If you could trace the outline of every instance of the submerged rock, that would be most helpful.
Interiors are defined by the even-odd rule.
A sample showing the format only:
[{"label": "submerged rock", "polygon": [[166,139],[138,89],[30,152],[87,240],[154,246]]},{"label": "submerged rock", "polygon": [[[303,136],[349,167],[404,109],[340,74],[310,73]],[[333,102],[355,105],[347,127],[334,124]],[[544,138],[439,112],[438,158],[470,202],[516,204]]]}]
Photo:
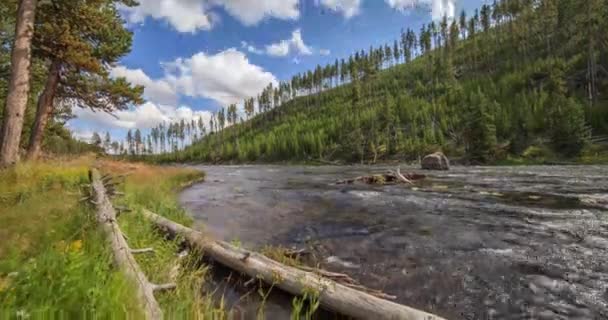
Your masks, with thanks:
[{"label": "submerged rock", "polygon": [[449,160],[442,152],[438,152],[431,154],[424,157],[421,163],[422,169],[427,170],[449,170],[450,165]]}]

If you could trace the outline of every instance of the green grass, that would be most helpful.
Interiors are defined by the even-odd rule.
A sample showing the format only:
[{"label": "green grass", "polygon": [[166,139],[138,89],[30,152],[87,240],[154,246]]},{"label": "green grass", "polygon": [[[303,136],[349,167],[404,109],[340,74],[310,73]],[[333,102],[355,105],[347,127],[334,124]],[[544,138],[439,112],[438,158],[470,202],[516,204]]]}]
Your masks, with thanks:
[{"label": "green grass", "polygon": [[105,244],[103,235],[98,231],[89,208],[79,203],[79,186],[87,181],[87,166],[78,162],[58,162],[51,164],[26,164],[0,172],[0,226],[0,236],[3,240],[0,244],[0,318],[73,318],[95,317],[104,318],[136,318],[140,315],[131,287],[122,275],[113,268],[111,256]]},{"label": "green grass", "polygon": [[[142,318],[132,284],[114,267],[111,253],[106,244],[105,238],[97,226],[92,208],[81,202],[81,186],[88,183],[88,170],[94,159],[84,159],[25,164],[0,172],[0,236],[3,240],[0,244],[0,318],[75,318]],[[172,271],[176,266],[179,239],[169,241],[137,213],[143,207],[187,225],[192,222],[178,205],[175,198],[176,192],[186,184],[204,177],[196,171],[105,161],[101,161],[101,169],[114,174],[130,173],[122,186],[125,192],[124,198],[116,201],[135,210],[121,215],[119,222],[132,248],[154,247],[155,253],[136,255],[142,269],[153,283],[177,282],[177,290],[155,294],[167,317],[195,319],[227,319],[227,313],[202,292],[201,286],[209,274],[207,266],[201,264],[196,254],[191,253],[181,261],[179,272]]]}]

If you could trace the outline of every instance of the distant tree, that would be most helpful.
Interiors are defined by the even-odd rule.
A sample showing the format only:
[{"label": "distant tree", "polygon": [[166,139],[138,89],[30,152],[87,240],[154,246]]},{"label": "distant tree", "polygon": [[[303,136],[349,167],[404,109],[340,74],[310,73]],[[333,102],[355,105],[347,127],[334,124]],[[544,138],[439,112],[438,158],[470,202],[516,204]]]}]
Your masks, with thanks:
[{"label": "distant tree", "polygon": [[115,155],[119,154],[119,149],[120,151],[121,146],[117,141],[113,141],[111,144],[111,149],[114,155],[115,153]]},{"label": "distant tree", "polygon": [[95,132],[92,134],[91,143],[97,147],[101,148],[103,145],[102,139],[100,135],[96,132]]},{"label": "distant tree", "polygon": [[476,162],[485,163],[493,160],[496,147],[496,128],[494,124],[494,120],[492,113],[493,105],[483,93],[479,89],[470,95],[466,109],[465,118],[465,150],[469,159]]},{"label": "distant tree", "polygon": [[396,40],[395,39],[393,46],[393,52],[394,62],[395,64],[399,63],[400,58],[401,56],[401,52],[398,41]]},{"label": "distant tree", "polygon": [[137,128],[135,131],[133,139],[134,147],[136,155],[137,154],[141,154],[142,141],[142,137],[140,129]]},{"label": "distant tree", "polygon": [[129,128],[126,138],[128,149],[129,154],[133,155],[135,153],[134,148],[134,142],[132,132]]},{"label": "distant tree", "polygon": [[103,146],[106,151],[106,152],[110,152],[111,146],[111,138],[109,132],[106,132],[105,135],[103,143]]}]

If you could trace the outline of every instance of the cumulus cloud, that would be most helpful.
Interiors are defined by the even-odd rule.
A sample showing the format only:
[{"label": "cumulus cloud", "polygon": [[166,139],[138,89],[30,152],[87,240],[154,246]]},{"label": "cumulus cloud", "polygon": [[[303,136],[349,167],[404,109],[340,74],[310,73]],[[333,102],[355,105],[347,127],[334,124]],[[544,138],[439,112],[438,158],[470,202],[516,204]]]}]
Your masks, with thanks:
[{"label": "cumulus cloud", "polygon": [[137,129],[144,130],[152,128],[163,122],[167,123],[183,119],[188,121],[202,119],[207,123],[211,116],[210,111],[194,110],[187,106],[178,106],[179,96],[184,96],[213,99],[223,106],[233,103],[238,103],[245,99],[256,95],[270,83],[277,85],[278,81],[272,74],[249,62],[245,54],[235,49],[229,49],[213,55],[202,53],[198,53],[188,58],[180,58],[168,63],[163,63],[164,75],[157,79],[152,79],[141,69],[129,69],[123,66],[114,67],[111,73],[113,77],[124,77],[133,83],[145,86],[144,96],[149,101],[139,106],[133,106],[127,110],[116,111],[112,114],[91,111],[90,109],[74,108],[74,114],[78,125],[70,127],[75,136],[84,139],[89,138],[93,131],[117,130],[124,133],[125,129]]},{"label": "cumulus cloud", "polygon": [[304,55],[312,55],[313,51],[309,46],[304,43],[300,29],[297,29],[292,32],[291,38],[286,40],[282,40],[279,42],[271,44],[266,46],[266,52],[268,55],[281,57],[286,56],[291,53],[295,54]]},{"label": "cumulus cloud", "polygon": [[[164,75],[158,79],[152,79],[140,69],[129,69],[123,66],[114,67],[111,73],[114,77],[121,76],[135,84],[145,86],[144,95],[147,100],[158,105],[177,105],[179,95],[183,95],[196,98],[206,98],[214,100],[223,105],[239,102],[246,98],[256,95],[270,83],[277,84],[277,80],[273,74],[256,65],[250,63],[246,55],[238,50],[231,48],[213,55],[200,52],[188,58],[179,58],[171,62],[163,63]],[[246,48],[251,46],[243,43]]]},{"label": "cumulus cloud", "polygon": [[254,25],[266,18],[271,17],[281,19],[295,19],[299,18],[298,0],[259,0],[255,1],[247,0],[138,0],[140,6],[132,7],[122,7],[127,20],[132,23],[143,23],[147,17],[165,21],[178,31],[194,33],[200,30],[208,30],[212,28],[218,16],[212,9],[220,7],[247,26]]},{"label": "cumulus cloud", "polygon": [[300,13],[298,6],[298,0],[258,0],[254,1],[248,0],[213,0],[213,4],[223,6],[226,11],[239,20],[245,25],[254,25],[268,17],[272,17],[286,20],[288,19],[293,20],[299,18]]},{"label": "cumulus cloud", "polygon": [[[98,128],[137,129],[144,130],[152,128],[161,123],[177,122],[183,119],[187,121],[194,120],[201,118],[205,121],[209,120],[212,114],[208,111],[194,110],[188,107],[184,106],[177,107],[158,105],[151,102],[147,102],[140,106],[133,107],[128,110],[118,111],[111,115],[103,112],[94,112],[89,109],[75,108],[74,113],[80,121],[86,123],[89,127]],[[83,129],[76,131],[77,135],[84,137],[91,134],[89,129]]]},{"label": "cumulus cloud", "polygon": [[446,16],[449,18],[453,18],[455,14],[455,4],[456,0],[385,0],[388,5],[393,8],[398,10],[405,11],[414,9],[418,8],[422,6],[430,8],[432,17],[434,20],[438,20]]},{"label": "cumulus cloud", "polygon": [[127,21],[134,23],[143,23],[147,16],[159,20],[163,20],[167,22],[179,32],[195,32],[199,30],[206,30],[211,29],[212,25],[211,15],[207,11],[206,1],[200,0],[138,0],[139,5],[135,7],[123,7],[123,10],[126,14]]},{"label": "cumulus cloud", "polygon": [[347,19],[352,17],[356,15],[360,12],[361,0],[321,0],[320,4],[331,10],[339,13],[343,15]]},{"label": "cumulus cloud", "polygon": [[213,99],[224,105],[235,103],[256,95],[270,83],[277,84],[278,82],[274,75],[258,66],[250,63],[246,55],[236,49],[232,48],[214,55],[210,55],[200,52],[187,59],[180,58],[170,63],[165,64],[166,70],[165,80],[171,84],[177,91],[187,96]]},{"label": "cumulus cloud", "polygon": [[129,69],[123,66],[118,66],[113,68],[112,69],[110,75],[113,77],[123,77],[133,84],[144,86],[144,97],[148,100],[163,104],[173,105],[177,104],[178,99],[178,95],[174,88],[166,81],[162,80],[153,80],[140,69]]}]

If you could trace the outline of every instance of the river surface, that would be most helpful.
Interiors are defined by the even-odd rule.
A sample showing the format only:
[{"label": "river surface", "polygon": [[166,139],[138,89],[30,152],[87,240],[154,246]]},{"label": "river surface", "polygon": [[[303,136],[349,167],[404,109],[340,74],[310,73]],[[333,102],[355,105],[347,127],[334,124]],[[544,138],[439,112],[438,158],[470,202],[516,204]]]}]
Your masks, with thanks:
[{"label": "river surface", "polygon": [[[385,167],[349,166],[308,167],[303,166],[199,166],[207,172],[207,181],[182,192],[180,202],[197,221],[197,227],[221,239],[240,242],[243,246],[256,249],[268,244],[310,249],[318,255],[325,268],[348,273],[365,285],[396,296],[398,302],[452,319],[608,319],[608,166],[457,167],[448,172],[424,172],[429,178],[412,186],[335,185],[337,180],[386,171]],[[416,172],[411,168],[403,167],[401,171]]]}]

